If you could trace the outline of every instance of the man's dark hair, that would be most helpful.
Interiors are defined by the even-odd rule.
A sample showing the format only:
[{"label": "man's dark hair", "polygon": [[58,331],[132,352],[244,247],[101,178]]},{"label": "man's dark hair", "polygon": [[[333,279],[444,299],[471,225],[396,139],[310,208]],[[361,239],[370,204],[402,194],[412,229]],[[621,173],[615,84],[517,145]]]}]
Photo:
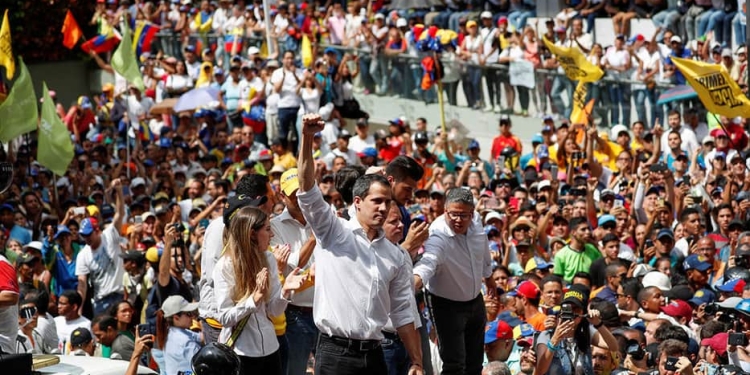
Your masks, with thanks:
[{"label": "man's dark hair", "polygon": [[640,281],[635,277],[630,278],[626,278],[623,280],[621,280],[621,286],[623,290],[623,294],[626,296],[630,296],[631,298],[636,299],[639,293],[642,288]]},{"label": "man's dark hair", "polygon": [[229,192],[229,185],[230,187],[229,181],[228,181],[224,179],[215,179],[213,182],[214,186],[218,189],[222,189],[223,193],[226,194]]},{"label": "man's dark hair", "polygon": [[700,337],[701,339],[713,337],[717,334],[722,333],[727,331],[729,327],[724,323],[720,321],[716,320],[710,320],[703,324],[700,330]]},{"label": "man's dark hair", "polygon": [[91,327],[92,327],[98,324],[100,330],[107,331],[110,326],[117,332],[117,322],[115,318],[109,315],[99,315],[94,318],[91,322]]},{"label": "man's dark hair", "polygon": [[580,271],[582,272],[578,272],[573,276],[574,280],[576,278],[581,278],[586,279],[589,283],[590,284],[592,283],[592,279],[590,274],[586,272]]},{"label": "man's dark hair", "polygon": [[412,158],[403,155],[395,158],[387,165],[385,171],[387,176],[393,177],[396,182],[404,181],[408,178],[411,178],[416,181],[421,180],[424,174],[424,169],[419,163]]},{"label": "man's dark hair", "polygon": [[648,299],[654,291],[658,290],[658,287],[654,286],[649,286],[651,287],[646,287],[641,289],[638,294],[637,297],[637,301],[639,305],[644,301]]},{"label": "man's dark hair", "polygon": [[80,295],[76,290],[67,290],[62,293],[61,293],[60,297],[66,297],[70,305],[75,305],[79,308],[82,304],[82,299]]},{"label": "man's dark hair", "polygon": [[590,302],[589,307],[591,309],[598,310],[601,314],[601,318],[604,325],[611,329],[623,326],[621,320],[620,322],[618,310],[615,304],[609,301],[599,298],[594,297]]},{"label": "man's dark hair", "polygon": [[654,333],[654,337],[656,341],[661,342],[671,339],[686,343],[689,341],[689,337],[687,333],[684,329],[679,326],[668,324],[662,324]]},{"label": "man's dark hair", "polygon": [[526,201],[519,209],[519,215],[520,213],[522,217],[524,212],[525,213],[531,211],[535,212],[536,214],[536,208],[531,203],[527,202]]},{"label": "man's dark hair", "polygon": [[28,292],[24,294],[23,299],[25,301],[33,301],[40,316],[43,316],[47,314],[49,301],[50,299],[49,294],[46,290],[40,289],[36,289]]},{"label": "man's dark hair", "polygon": [[679,111],[677,110],[670,110],[668,113],[668,117],[673,115],[677,115],[681,117],[681,115]]},{"label": "man's dark hair", "polygon": [[370,188],[373,184],[381,184],[386,187],[390,189],[390,185],[387,179],[383,176],[379,174],[367,174],[358,178],[355,182],[352,189],[352,193],[353,197],[360,197],[362,200],[368,196]]},{"label": "man's dark hair", "polygon": [[615,242],[620,243],[620,239],[615,234],[611,233],[607,233],[602,239],[601,242],[603,246],[605,246],[610,242]]},{"label": "man's dark hair", "polygon": [[569,229],[571,232],[576,230],[579,226],[583,224],[588,225],[588,222],[586,218],[582,217],[576,217],[569,220]]},{"label": "man's dark hair", "polygon": [[[668,339],[661,341],[658,347],[658,352],[664,354],[669,357],[679,357],[687,355],[688,351],[688,340],[686,332],[684,341],[677,339]],[[680,330],[684,333],[680,327],[674,327]]]},{"label": "man's dark hair", "polygon": [[713,215],[718,215],[721,210],[725,209],[729,209],[730,211],[730,213],[734,214],[734,211],[730,203],[722,203],[718,205],[713,209]]},{"label": "man's dark hair", "polygon": [[347,205],[351,205],[353,202],[353,188],[357,179],[366,174],[366,169],[360,165],[347,165],[337,171],[334,175],[334,184],[335,190],[339,192],[342,198]]},{"label": "man's dark hair", "polygon": [[557,283],[561,285],[562,287],[564,284],[563,279],[559,276],[554,274],[551,274],[547,275],[543,278],[542,279],[540,284],[542,287],[548,283]]},{"label": "man's dark hair", "polygon": [[268,191],[268,187],[267,185],[269,181],[267,176],[265,176],[258,174],[250,174],[243,177],[238,183],[236,187],[236,194],[241,195],[245,195],[251,197],[258,197],[267,195]]},{"label": "man's dark hair", "polygon": [[700,216],[700,212],[695,208],[691,207],[688,207],[683,210],[680,216],[680,222],[682,223],[686,221],[690,215],[696,214]]}]

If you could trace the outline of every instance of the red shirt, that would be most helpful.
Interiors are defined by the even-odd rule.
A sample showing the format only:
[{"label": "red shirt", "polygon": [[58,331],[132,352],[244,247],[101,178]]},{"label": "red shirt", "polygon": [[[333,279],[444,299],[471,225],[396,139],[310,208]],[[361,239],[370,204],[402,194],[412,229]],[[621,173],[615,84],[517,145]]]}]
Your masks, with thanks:
[{"label": "red shirt", "polygon": [[519,155],[522,151],[522,145],[520,141],[516,136],[512,135],[508,137],[501,135],[494,138],[491,151],[491,155],[493,160],[497,158],[505,147],[512,147]]}]

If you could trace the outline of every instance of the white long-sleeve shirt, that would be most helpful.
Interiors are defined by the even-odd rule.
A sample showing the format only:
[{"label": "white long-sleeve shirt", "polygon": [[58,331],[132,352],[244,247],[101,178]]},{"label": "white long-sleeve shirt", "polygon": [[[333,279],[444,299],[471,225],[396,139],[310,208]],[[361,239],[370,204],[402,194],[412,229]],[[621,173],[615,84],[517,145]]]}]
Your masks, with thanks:
[{"label": "white long-sleeve shirt", "polygon": [[270,301],[264,300],[256,305],[251,297],[238,304],[233,301],[231,297],[234,286],[238,281],[235,277],[232,266],[232,262],[228,255],[220,257],[213,272],[214,290],[214,296],[218,310],[217,318],[223,327],[219,337],[219,342],[224,343],[229,339],[235,326],[246,316],[251,315],[242,332],[235,342],[234,351],[239,355],[251,357],[263,357],[271,354],[278,350],[279,346],[274,327],[269,317],[283,314],[289,302],[281,297],[281,287],[275,258],[270,251],[264,252],[268,266]]},{"label": "white long-sleeve shirt", "polygon": [[[281,214],[271,219],[271,228],[274,236],[271,240],[271,246],[289,244],[291,251],[287,263],[286,269],[280,271],[286,276],[298,266],[302,271],[307,271],[314,262],[314,257],[311,257],[306,264],[300,264],[300,253],[302,248],[312,235],[311,230],[309,225],[303,225],[292,217],[286,208]],[[308,288],[302,291],[296,291],[292,299],[291,304],[296,306],[309,307],[313,307],[314,293],[314,288]]]},{"label": "white long-sleeve shirt", "polygon": [[310,191],[299,191],[297,196],[300,207],[318,242],[314,253],[316,266],[314,321],[319,330],[325,334],[359,340],[382,340],[383,335],[381,331],[390,317],[395,328],[415,323],[410,304],[413,299],[412,274],[404,259],[407,255],[397,246],[386,239],[382,230],[374,240],[370,241],[356,217],[349,221],[338,218],[325,201],[319,188],[315,184]]},{"label": "white long-sleeve shirt", "polygon": [[481,291],[482,277],[490,277],[492,272],[492,261],[486,236],[484,232],[479,214],[475,212],[471,225],[465,235],[456,234],[446,222],[445,215],[436,219],[430,227],[430,235],[424,245],[424,255],[414,268],[414,274],[419,276],[425,284],[429,292],[443,298],[462,302],[469,301],[477,297]]},{"label": "white long-sleeve shirt", "polygon": [[214,290],[213,271],[222,253],[223,247],[223,235],[224,227],[223,218],[220,217],[211,221],[204,234],[203,248],[201,254],[201,277],[199,281],[200,298],[199,307],[199,313],[201,317],[216,319],[216,303],[214,297]]}]

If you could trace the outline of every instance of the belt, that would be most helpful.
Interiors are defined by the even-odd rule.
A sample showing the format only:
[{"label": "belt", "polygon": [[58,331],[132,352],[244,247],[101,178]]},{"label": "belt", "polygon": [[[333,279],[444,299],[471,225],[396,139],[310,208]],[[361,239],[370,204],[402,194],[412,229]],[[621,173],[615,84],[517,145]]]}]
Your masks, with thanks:
[{"label": "belt", "polygon": [[212,318],[204,318],[204,321],[211,327],[215,329],[222,329],[223,327],[218,321]]},{"label": "belt", "polygon": [[313,312],[313,308],[311,307],[298,306],[289,304],[288,306],[287,304],[287,310],[290,311],[295,311],[303,313],[312,314]]},{"label": "belt", "polygon": [[393,333],[386,331],[381,331],[384,336],[384,338],[395,342],[400,342],[401,340],[397,333]]},{"label": "belt", "polygon": [[381,347],[381,340],[362,340],[350,339],[336,336],[332,336],[325,334],[321,334],[321,338],[325,340],[338,346],[343,347],[350,350],[362,352],[366,352],[371,351],[377,349]]}]

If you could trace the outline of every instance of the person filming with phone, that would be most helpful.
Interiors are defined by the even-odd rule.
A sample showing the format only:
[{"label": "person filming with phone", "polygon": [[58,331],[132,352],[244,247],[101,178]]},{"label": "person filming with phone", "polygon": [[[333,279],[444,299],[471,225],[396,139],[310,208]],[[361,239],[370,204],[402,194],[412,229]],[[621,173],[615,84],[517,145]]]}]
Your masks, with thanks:
[{"label": "person filming with phone", "polygon": [[557,324],[553,329],[542,331],[534,344],[537,360],[535,374],[593,374],[592,344],[599,347],[602,342],[613,352],[618,352],[618,344],[615,338],[603,323],[598,310],[587,310],[590,289],[580,284],[572,284],[565,294],[562,302]]}]

